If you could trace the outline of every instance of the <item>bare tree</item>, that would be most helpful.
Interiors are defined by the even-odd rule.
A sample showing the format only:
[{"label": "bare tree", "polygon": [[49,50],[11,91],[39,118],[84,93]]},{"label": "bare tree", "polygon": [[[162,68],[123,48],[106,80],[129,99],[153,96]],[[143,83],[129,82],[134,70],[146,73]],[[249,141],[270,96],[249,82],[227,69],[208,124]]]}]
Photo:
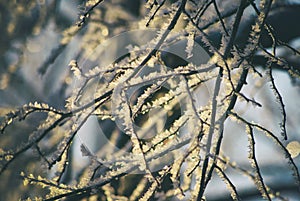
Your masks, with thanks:
[{"label": "bare tree", "polygon": [[252,199],[285,200],[299,198],[299,159],[300,147],[299,128],[300,112],[298,108],[300,64],[299,55],[299,43],[300,29],[297,22],[300,17],[300,5],[292,2],[265,0],[258,1],[244,0],[177,0],[150,0],[146,2],[138,0],[112,0],[64,1],[49,0],[41,1],[0,2],[1,62],[0,121],[0,174],[1,178],[0,193],[2,198],[8,200],[224,200],[248,200]]}]

